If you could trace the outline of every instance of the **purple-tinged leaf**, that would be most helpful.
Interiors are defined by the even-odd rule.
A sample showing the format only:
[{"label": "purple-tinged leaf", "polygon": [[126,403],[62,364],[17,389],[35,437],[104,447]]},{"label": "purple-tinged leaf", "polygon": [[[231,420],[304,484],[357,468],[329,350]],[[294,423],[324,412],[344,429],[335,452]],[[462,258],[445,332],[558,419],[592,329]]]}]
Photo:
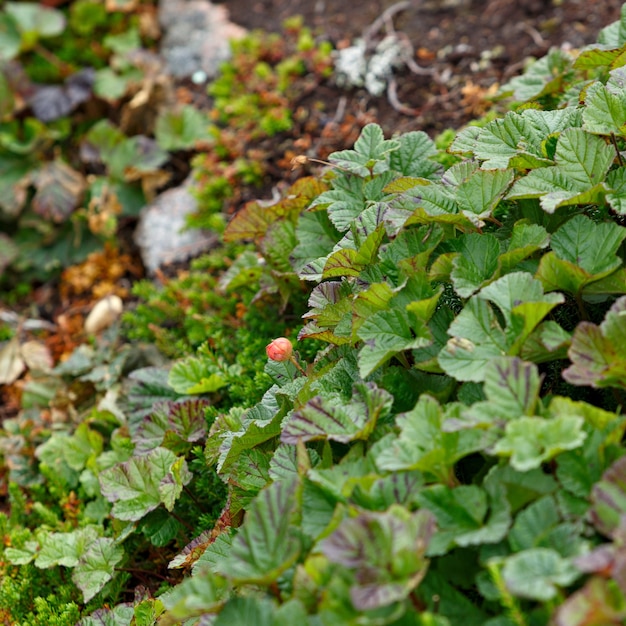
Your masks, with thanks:
[{"label": "purple-tinged leaf", "polygon": [[259,493],[247,510],[244,522],[234,539],[230,554],[219,566],[219,572],[239,583],[269,584],[277,579],[281,573],[293,565],[301,552],[301,543],[292,519],[298,505],[296,496],[297,480],[275,482]]},{"label": "purple-tinged leaf", "polygon": [[155,448],[143,456],[133,457],[128,461],[116,465],[101,472],[99,477],[102,495],[113,503],[112,516],[122,520],[136,521],[163,503],[170,511],[183,486],[190,481],[191,477],[184,458],[177,458],[173,452],[164,448]]},{"label": "purple-tinged leaf", "polygon": [[621,457],[604,473],[601,480],[593,487],[591,495],[592,504],[591,511],[591,518],[594,525],[604,536],[613,537],[623,523],[626,515],[626,457]]},{"label": "purple-tinged leaf", "polygon": [[211,531],[205,531],[188,544],[185,547],[176,557],[169,562],[168,568],[172,569],[179,568],[187,568],[194,564],[200,557],[206,549],[215,539],[212,535]]},{"label": "purple-tinged leaf", "polygon": [[602,323],[598,326],[590,322],[581,322],[575,330],[571,346],[568,353],[572,365],[563,372],[563,377],[567,382],[577,385],[588,385],[596,388],[610,386],[626,388],[626,357],[623,352],[623,347],[626,343],[626,295],[615,302],[607,313]]},{"label": "purple-tinged leaf", "polygon": [[46,86],[38,86],[28,102],[36,118],[44,122],[51,122],[69,114],[81,104],[91,98],[95,75],[95,71],[90,67],[74,74],[67,79],[64,85]]},{"label": "purple-tinged leaf", "polygon": [[626,617],[626,601],[623,595],[612,586],[610,582],[597,577],[592,577],[583,588],[572,595],[559,607],[555,617],[555,626],[622,626]]},{"label": "purple-tinged leaf", "polygon": [[111,538],[98,538],[90,545],[82,556],[72,575],[72,580],[82,592],[85,603],[92,599],[114,575],[115,567],[124,557],[124,549]]},{"label": "purple-tinged leaf", "polygon": [[190,446],[186,445],[204,439],[208,427],[203,413],[210,402],[204,399],[192,399],[180,402],[172,401],[162,401],[155,404],[153,414],[144,418],[133,438],[136,446],[135,450],[137,454],[143,454],[161,445],[176,452],[187,451]]},{"label": "purple-tinged leaf", "polygon": [[86,182],[82,174],[73,169],[62,161],[57,160],[46,164],[36,173],[33,182],[36,192],[32,202],[34,211],[46,219],[59,223],[65,222],[80,204],[86,187]]},{"label": "purple-tinged leaf", "polygon": [[307,441],[328,439],[345,443],[357,439],[366,439],[369,435],[380,417],[386,415],[391,406],[392,398],[388,392],[379,388],[372,382],[354,385],[352,400],[346,403],[339,394],[323,396],[316,396],[307,402],[303,407],[292,414],[283,425],[281,439],[282,443],[295,444],[299,441]]},{"label": "purple-tinged leaf", "polygon": [[394,505],[385,513],[363,512],[356,517],[344,519],[336,530],[320,543],[319,547],[329,560],[354,571],[355,584],[350,587],[350,597],[357,610],[370,610],[382,607],[404,599],[419,584],[426,572],[428,564],[425,554],[435,529],[434,517],[424,510],[411,513],[398,505]]}]

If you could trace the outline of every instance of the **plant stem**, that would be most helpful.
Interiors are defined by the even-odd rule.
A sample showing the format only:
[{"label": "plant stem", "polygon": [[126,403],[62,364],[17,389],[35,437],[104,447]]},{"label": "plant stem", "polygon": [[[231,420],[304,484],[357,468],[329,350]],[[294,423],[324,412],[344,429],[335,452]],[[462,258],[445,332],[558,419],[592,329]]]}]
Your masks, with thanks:
[{"label": "plant stem", "polygon": [[516,600],[506,587],[506,585],[502,577],[499,565],[496,561],[487,562],[487,568],[495,585],[500,593],[501,601],[504,607],[508,609],[509,615],[513,622],[518,626],[528,626],[523,614]]}]

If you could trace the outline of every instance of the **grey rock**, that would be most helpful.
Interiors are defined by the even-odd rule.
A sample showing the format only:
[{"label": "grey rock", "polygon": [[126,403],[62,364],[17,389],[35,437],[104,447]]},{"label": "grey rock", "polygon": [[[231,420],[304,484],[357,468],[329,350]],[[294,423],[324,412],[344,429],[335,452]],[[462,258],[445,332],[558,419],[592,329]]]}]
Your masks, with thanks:
[{"label": "grey rock", "polygon": [[218,73],[220,64],[230,57],[230,39],[239,38],[245,35],[245,29],[229,21],[227,10],[222,6],[215,5],[205,0],[161,0],[159,7],[159,18],[164,34],[161,44],[161,54],[165,60],[168,72],[177,78],[190,77],[200,71],[208,79],[214,78]]},{"label": "grey rock", "polygon": [[149,274],[154,274],[157,268],[162,267],[174,262],[184,261],[214,247],[218,241],[218,236],[213,232],[196,229],[185,229],[187,216],[197,209],[197,203],[189,188],[189,180],[184,185],[168,190],[157,196],[153,202],[142,209],[134,236],[135,242],[139,248],[144,265]]}]

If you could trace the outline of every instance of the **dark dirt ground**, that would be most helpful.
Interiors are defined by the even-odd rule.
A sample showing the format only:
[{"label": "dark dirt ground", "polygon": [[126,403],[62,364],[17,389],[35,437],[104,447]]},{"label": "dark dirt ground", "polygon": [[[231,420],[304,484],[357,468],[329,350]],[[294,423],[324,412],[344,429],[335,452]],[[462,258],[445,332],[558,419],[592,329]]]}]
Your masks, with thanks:
[{"label": "dark dirt ground", "polygon": [[[394,29],[407,35],[415,50],[417,62],[444,77],[439,83],[430,76],[419,76],[407,70],[397,75],[397,99],[413,112],[409,115],[396,111],[385,97],[373,98],[364,89],[348,92],[347,113],[367,109],[388,133],[422,129],[432,135],[446,128],[458,128],[484,112],[480,95],[483,90],[504,82],[521,71],[526,57],[542,57],[551,46],[569,45],[576,48],[595,42],[600,29],[618,19],[622,0],[410,0],[408,8],[392,17]],[[225,0],[220,3],[229,9],[231,20],[249,29],[259,28],[277,32],[283,19],[293,15],[301,15],[318,36],[330,39],[337,47],[361,35],[396,0]],[[326,88],[315,95],[326,101],[329,112],[333,110],[340,95],[346,91]]]}]

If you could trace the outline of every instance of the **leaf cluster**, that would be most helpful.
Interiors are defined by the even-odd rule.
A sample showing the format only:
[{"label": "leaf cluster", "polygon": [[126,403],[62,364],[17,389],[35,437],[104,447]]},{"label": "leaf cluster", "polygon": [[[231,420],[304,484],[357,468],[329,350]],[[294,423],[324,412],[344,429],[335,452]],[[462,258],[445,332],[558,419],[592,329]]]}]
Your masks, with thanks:
[{"label": "leaf cluster", "polygon": [[[624,415],[626,272],[623,145],[626,128],[622,109],[626,8],[620,21],[601,32],[601,42],[570,62],[554,51],[527,71],[516,98],[534,102],[456,134],[447,160],[425,133],[413,132],[386,139],[379,125],[366,125],[353,147],[330,154],[326,173],[296,181],[274,205],[250,201],[227,225],[223,239],[232,244],[250,243],[203,282],[197,273],[158,292],[140,286],[150,305],[134,315],[155,325],[174,315],[184,325],[187,311],[214,330],[207,344],[168,367],[123,367],[117,352],[103,363],[83,348],[53,372],[63,383],[47,393],[58,408],[66,385],[89,382],[98,400],[73,409],[52,429],[37,404],[4,427],[1,450],[10,461],[11,512],[4,517],[2,559],[19,571],[67,571],[84,609],[81,624],[275,624],[561,626],[617,625],[626,620]],[[294,337],[299,326],[294,361],[263,363],[263,344],[279,334]],[[162,336],[186,349],[196,342],[190,326]],[[132,602],[121,602],[121,593],[148,581]],[[586,72],[586,84],[574,90],[577,72]],[[246,307],[239,327],[235,322],[238,302]],[[286,311],[301,321],[286,325]],[[262,312],[278,301],[268,319]]]}]

